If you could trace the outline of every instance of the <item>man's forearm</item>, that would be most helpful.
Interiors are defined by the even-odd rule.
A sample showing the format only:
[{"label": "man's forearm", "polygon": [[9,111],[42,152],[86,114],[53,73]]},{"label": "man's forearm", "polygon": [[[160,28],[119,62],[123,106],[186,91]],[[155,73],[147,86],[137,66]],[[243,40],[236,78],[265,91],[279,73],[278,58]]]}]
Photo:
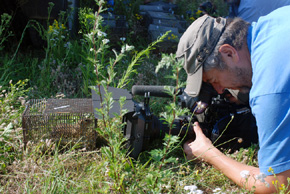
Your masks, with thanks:
[{"label": "man's forearm", "polygon": [[[271,193],[274,191],[276,191],[274,186],[272,185],[257,179],[256,176],[260,174],[260,172],[259,168],[251,166],[246,165],[242,163],[236,161],[227,156],[214,147],[208,149],[205,153],[200,156],[203,159],[208,163],[212,165],[217,169],[221,171],[224,174],[230,179],[241,187],[251,191],[255,191],[255,193]],[[246,177],[242,177],[241,173],[243,170],[243,172],[247,172],[250,174]],[[267,181],[272,181],[273,177],[274,176],[269,176],[264,180]]]},{"label": "man's forearm", "polygon": [[[242,163],[238,162],[227,156],[213,146],[211,141],[205,136],[197,122],[193,125],[196,136],[195,141],[187,141],[183,147],[188,159],[195,157],[202,159],[208,163],[212,165],[241,187],[251,191],[255,191],[255,193],[269,193],[278,192],[272,182],[278,180],[278,187],[282,184],[288,185],[287,178],[290,177],[290,170],[281,173],[274,176],[261,177],[259,168],[251,166],[246,165]],[[242,173],[247,172],[246,175]]]}]

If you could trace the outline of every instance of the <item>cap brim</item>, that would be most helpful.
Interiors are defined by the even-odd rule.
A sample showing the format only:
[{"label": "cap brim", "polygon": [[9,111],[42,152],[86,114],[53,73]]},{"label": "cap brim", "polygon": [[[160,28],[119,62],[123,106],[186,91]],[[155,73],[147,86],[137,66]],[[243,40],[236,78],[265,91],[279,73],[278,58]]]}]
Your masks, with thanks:
[{"label": "cap brim", "polygon": [[187,94],[188,95],[194,97],[198,96],[201,88],[202,80],[203,68],[201,67],[193,74],[188,74],[187,78],[187,82],[186,86],[185,91]]}]

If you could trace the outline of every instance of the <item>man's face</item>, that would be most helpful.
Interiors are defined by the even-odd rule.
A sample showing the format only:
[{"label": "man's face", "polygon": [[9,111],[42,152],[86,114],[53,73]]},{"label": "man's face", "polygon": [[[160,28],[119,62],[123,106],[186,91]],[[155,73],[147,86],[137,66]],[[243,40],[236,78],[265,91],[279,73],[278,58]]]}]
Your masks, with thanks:
[{"label": "man's face", "polygon": [[220,46],[219,51],[221,58],[220,62],[224,64],[219,64],[224,67],[222,70],[215,68],[203,72],[203,81],[211,84],[219,94],[223,93],[225,89],[239,90],[242,93],[249,93],[250,89],[252,85],[251,78],[252,80],[252,71],[250,54],[247,47],[246,42],[240,50],[236,50],[233,46],[226,44]]},{"label": "man's face", "polygon": [[225,89],[229,89],[238,90],[243,93],[247,93],[250,91],[251,85],[251,69],[248,69],[235,66],[236,67],[231,67],[227,66],[227,68],[223,70],[219,70],[214,68],[208,71],[204,72],[203,73],[203,81],[211,84],[219,94],[223,93]]}]

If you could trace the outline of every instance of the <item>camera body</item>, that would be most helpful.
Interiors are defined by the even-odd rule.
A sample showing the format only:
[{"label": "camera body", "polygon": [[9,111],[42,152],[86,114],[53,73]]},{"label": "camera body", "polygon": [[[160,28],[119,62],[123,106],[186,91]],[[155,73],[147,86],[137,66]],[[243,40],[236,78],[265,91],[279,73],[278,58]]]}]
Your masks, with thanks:
[{"label": "camera body", "polygon": [[[191,125],[196,121],[198,121],[205,135],[214,142],[219,140],[219,143],[227,142],[232,139],[236,139],[231,143],[226,143],[225,146],[234,150],[243,147],[247,147],[258,141],[254,117],[247,106],[238,106],[230,102],[222,95],[218,95],[214,89],[209,85],[203,84],[200,93],[198,97],[192,97],[187,95],[182,88],[176,90],[171,86],[166,86],[175,92],[178,103],[181,108],[188,108],[190,111],[188,115],[183,115],[175,119],[172,125],[171,130],[168,124],[164,122],[163,118],[158,117],[151,112],[149,103],[152,96],[164,98],[172,98],[165,89],[165,86],[151,86],[137,85],[133,86],[131,92],[121,89],[110,87],[107,88],[107,92],[111,92],[115,102],[109,114],[112,116],[121,111],[117,101],[122,96],[126,96],[126,101],[124,107],[127,111],[123,118],[124,125],[122,131],[127,140],[127,147],[130,149],[130,157],[137,158],[142,151],[146,150],[153,140],[158,139],[163,139],[165,134],[178,135],[185,141],[190,139],[194,141],[195,135]],[[93,107],[100,108],[100,96],[92,89],[93,97]],[[143,102],[139,102],[133,99],[134,96],[143,96]],[[244,139],[243,143],[237,143],[238,138]],[[102,94],[106,91],[101,87],[100,90]],[[222,134],[222,138],[218,137]],[[235,118],[231,119],[233,115]],[[94,115],[98,118],[97,114]]]},{"label": "camera body", "polygon": [[185,115],[174,120],[172,129],[169,128],[168,124],[164,123],[163,119],[156,116],[151,112],[149,105],[150,96],[147,92],[144,97],[144,102],[142,103],[134,101],[134,111],[126,113],[123,118],[123,122],[126,123],[123,128],[123,132],[128,141],[127,145],[130,149],[130,154],[133,158],[137,158],[140,152],[144,150],[151,144],[152,140],[157,139],[163,139],[166,133],[168,134],[181,136],[187,139],[194,139],[195,137],[193,131],[190,127],[191,123],[197,121],[195,117],[191,118],[190,116]]},{"label": "camera body", "polygon": [[[128,140],[128,144],[131,156],[135,158],[152,143],[152,140],[157,139],[163,139],[166,134],[177,135],[181,137],[183,141],[195,139],[195,135],[191,125],[195,122],[198,121],[203,130],[204,134],[210,139],[212,135],[212,130],[214,125],[218,119],[219,114],[217,114],[217,110],[223,109],[224,111],[227,106],[226,114],[230,115],[230,103],[218,95],[214,89],[209,85],[204,83],[198,97],[191,97],[181,88],[176,90],[174,87],[166,86],[170,88],[170,90],[174,91],[179,105],[182,108],[188,108],[190,111],[188,115],[183,115],[175,119],[170,130],[169,124],[165,123],[163,119],[156,116],[151,112],[149,104],[150,98],[152,96],[166,98],[172,98],[165,89],[165,86],[152,86],[136,85],[132,87],[132,93],[134,96],[138,95],[144,97],[143,102],[138,102],[134,101],[134,110],[124,115],[123,120],[126,124],[123,129],[123,133]],[[201,115],[202,111],[205,115]]]}]

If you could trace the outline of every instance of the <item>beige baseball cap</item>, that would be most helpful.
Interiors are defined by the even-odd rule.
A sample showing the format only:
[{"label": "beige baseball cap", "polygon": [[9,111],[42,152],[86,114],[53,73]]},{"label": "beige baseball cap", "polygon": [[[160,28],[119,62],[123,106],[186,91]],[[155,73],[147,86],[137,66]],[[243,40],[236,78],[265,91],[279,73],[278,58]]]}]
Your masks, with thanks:
[{"label": "beige baseball cap", "polygon": [[177,60],[184,60],[183,66],[187,74],[187,82],[186,86],[185,91],[188,95],[194,97],[198,96],[201,87],[202,81],[202,76],[203,70],[202,66],[215,47],[219,39],[225,28],[226,24],[226,19],[221,17],[215,18],[208,15],[204,15],[196,20],[189,26],[180,39],[177,50],[176,55]]}]

